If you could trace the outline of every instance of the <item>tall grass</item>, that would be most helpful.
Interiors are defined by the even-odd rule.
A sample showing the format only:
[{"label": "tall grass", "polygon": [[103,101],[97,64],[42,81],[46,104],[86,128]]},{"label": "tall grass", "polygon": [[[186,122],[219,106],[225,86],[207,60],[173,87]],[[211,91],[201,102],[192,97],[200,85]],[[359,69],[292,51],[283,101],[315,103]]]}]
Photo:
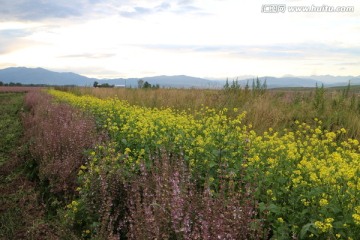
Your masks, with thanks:
[{"label": "tall grass", "polygon": [[210,89],[140,89],[106,88],[63,88],[62,90],[69,91],[78,95],[91,95],[102,99],[109,98],[115,98],[128,101],[130,104],[153,108],[166,108],[168,107],[179,110],[184,110],[190,113],[194,113],[204,106],[215,109],[220,110],[224,108],[231,109],[236,108],[240,111],[246,111],[247,113],[244,123],[252,124],[256,132],[261,133],[271,128],[275,130],[281,131],[285,128],[293,129],[295,120],[311,124],[316,117],[323,121],[323,127],[328,130],[337,130],[343,127],[348,129],[347,136],[354,138],[360,138],[360,102],[359,89],[348,86],[348,88],[342,89],[325,89],[321,87],[310,89],[291,90],[287,89],[259,91],[238,88],[218,90]]}]

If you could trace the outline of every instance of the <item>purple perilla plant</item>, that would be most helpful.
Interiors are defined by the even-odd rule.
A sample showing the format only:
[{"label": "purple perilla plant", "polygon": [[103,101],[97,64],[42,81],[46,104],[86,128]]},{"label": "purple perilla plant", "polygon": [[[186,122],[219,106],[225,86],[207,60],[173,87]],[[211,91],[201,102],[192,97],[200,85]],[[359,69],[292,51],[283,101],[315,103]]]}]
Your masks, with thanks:
[{"label": "purple perilla plant", "polygon": [[[128,215],[129,227],[127,237],[130,239],[261,239],[265,231],[264,231],[260,220],[256,219],[256,208],[254,200],[248,185],[246,191],[239,191],[231,186],[227,180],[223,180],[218,189],[212,189],[208,186],[198,187],[192,180],[184,161],[181,159],[171,159],[168,154],[163,154],[154,158],[154,165],[150,168],[146,168],[144,164],[141,165],[140,175],[135,178],[128,187],[129,194],[128,203],[129,217]],[[244,184],[239,184],[239,186],[244,186]]]}]

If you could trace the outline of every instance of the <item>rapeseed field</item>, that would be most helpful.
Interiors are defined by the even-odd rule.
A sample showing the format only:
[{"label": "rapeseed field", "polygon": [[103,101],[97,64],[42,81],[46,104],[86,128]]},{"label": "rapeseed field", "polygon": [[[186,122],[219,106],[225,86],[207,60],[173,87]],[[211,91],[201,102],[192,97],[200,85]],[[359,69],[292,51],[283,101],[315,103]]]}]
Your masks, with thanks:
[{"label": "rapeseed field", "polygon": [[50,89],[50,94],[60,101],[66,102],[95,116],[99,128],[107,132],[110,140],[108,145],[98,147],[88,153],[89,159],[88,163],[79,169],[80,188],[80,200],[73,202],[68,208],[68,216],[77,209],[82,195],[89,194],[90,176],[101,172],[100,161],[107,161],[107,172],[116,171],[120,162],[128,175],[135,175],[144,167],[151,168],[154,163],[153,155],[165,153],[183,158],[190,172],[191,178],[200,188],[208,185],[213,197],[221,191],[221,183],[225,181],[240,193],[246,194],[247,187],[252,186],[254,197],[254,204],[258,211],[256,215],[269,228],[272,239],[309,239],[356,239],[360,234],[360,147],[358,139],[345,138],[347,129],[342,128],[335,131],[326,130],[319,119],[315,118],[309,123],[294,121],[294,129],[290,130],[275,131],[271,128],[260,134],[254,131],[251,124],[243,124],[247,112],[240,112],[237,108],[216,110],[204,106],[192,114],[168,108],[150,108],[133,105],[115,98],[101,99],[90,96],[77,96],[73,94]]}]

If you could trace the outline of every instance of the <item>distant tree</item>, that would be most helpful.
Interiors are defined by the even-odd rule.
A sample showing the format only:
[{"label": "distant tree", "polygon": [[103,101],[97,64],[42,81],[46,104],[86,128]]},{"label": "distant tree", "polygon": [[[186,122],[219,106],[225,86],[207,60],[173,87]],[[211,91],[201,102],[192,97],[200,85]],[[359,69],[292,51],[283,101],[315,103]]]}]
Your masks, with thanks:
[{"label": "distant tree", "polygon": [[225,91],[226,90],[229,89],[230,85],[229,87],[229,82],[227,77],[226,82],[224,86]]},{"label": "distant tree", "polygon": [[238,77],[236,80],[233,80],[230,88],[233,89],[240,89],[240,85],[238,81]]},{"label": "distant tree", "polygon": [[261,95],[265,93],[267,89],[267,82],[266,78],[262,83],[261,81],[257,76],[256,80],[254,79],[253,78],[252,85],[252,92],[254,96],[259,94]]},{"label": "distant tree", "polygon": [[267,89],[267,80],[266,77],[262,85],[262,89]]},{"label": "distant tree", "polygon": [[116,85],[111,85],[107,83],[99,84],[96,80],[93,85],[93,87],[104,88],[112,88]]},{"label": "distant tree", "polygon": [[343,88],[342,94],[342,98],[347,98],[349,95],[350,90],[351,86],[350,81],[349,79],[347,87],[344,89]]},{"label": "distant tree", "polygon": [[2,81],[0,81],[0,86],[3,86],[4,85]]},{"label": "distant tree", "polygon": [[143,88],[147,88],[145,89],[150,88],[153,86],[151,84],[146,81],[145,82],[143,85]]},{"label": "distant tree", "polygon": [[248,79],[245,87],[245,89],[247,92],[250,88],[249,85],[249,81]]},{"label": "distant tree", "polygon": [[144,82],[142,79],[139,79],[138,82],[138,88],[143,88]]},{"label": "distant tree", "polygon": [[267,80],[266,77],[261,87],[261,93],[264,94],[266,92],[267,88]]},{"label": "distant tree", "polygon": [[256,87],[254,87],[258,90],[262,89],[261,88],[261,82],[259,78],[257,76],[256,83]]},{"label": "distant tree", "polygon": [[107,83],[104,83],[100,85],[100,87],[105,88],[111,88],[115,86],[113,85],[111,85]]}]

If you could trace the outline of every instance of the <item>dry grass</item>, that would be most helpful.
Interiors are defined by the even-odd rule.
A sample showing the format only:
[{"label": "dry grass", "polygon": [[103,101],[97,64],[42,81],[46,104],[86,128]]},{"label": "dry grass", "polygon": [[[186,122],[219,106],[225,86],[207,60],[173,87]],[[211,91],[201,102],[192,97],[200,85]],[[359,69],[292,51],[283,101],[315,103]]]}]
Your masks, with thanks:
[{"label": "dry grass", "polygon": [[352,137],[356,138],[360,136],[360,122],[359,118],[360,110],[360,100],[359,89],[355,87],[346,92],[346,89],[328,89],[323,92],[321,88],[315,89],[303,89],[297,90],[285,89],[267,90],[264,92],[240,89],[219,90],[209,89],[140,89],[106,88],[78,87],[76,88],[63,88],[60,90],[70,91],[79,95],[90,95],[102,98],[114,97],[119,99],[128,101],[131,104],[147,107],[165,108],[170,107],[179,110],[183,110],[192,113],[200,109],[205,106],[219,110],[223,108],[233,109],[237,107],[240,111],[247,111],[247,116],[245,122],[254,126],[254,130],[260,133],[272,128],[279,131],[285,128],[293,128],[295,120],[303,121],[309,123],[310,125],[315,124],[314,118],[318,118],[323,121],[324,128],[331,130],[335,130],[343,127],[348,129],[348,137]]}]

